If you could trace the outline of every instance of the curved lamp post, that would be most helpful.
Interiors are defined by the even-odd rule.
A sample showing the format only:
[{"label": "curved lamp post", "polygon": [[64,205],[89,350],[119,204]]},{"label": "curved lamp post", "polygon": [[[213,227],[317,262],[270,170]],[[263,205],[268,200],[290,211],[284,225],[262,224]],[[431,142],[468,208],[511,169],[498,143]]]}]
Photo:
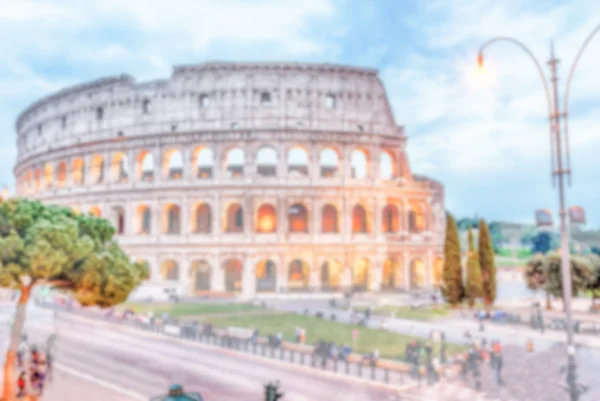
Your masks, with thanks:
[{"label": "curved lamp post", "polygon": [[[527,54],[534,63],[541,78],[545,91],[548,105],[548,116],[550,125],[551,161],[551,174],[553,185],[558,181],[561,245],[561,265],[563,294],[566,319],[568,360],[567,371],[567,384],[571,400],[578,400],[582,391],[576,381],[576,370],[573,335],[572,312],[571,304],[572,294],[569,247],[568,216],[565,198],[564,179],[566,175],[570,186],[571,176],[570,157],[568,135],[568,97],[571,83],[575,69],[584,51],[591,40],[600,30],[600,24],[587,37],[578,52],[570,69],[566,84],[564,98],[563,110],[561,114],[559,103],[557,68],[558,60],[554,55],[554,49],[551,42],[551,56],[548,62],[551,72],[552,93],[540,63],[533,54],[522,42],[510,37],[496,37],[484,43],[479,50],[477,60],[481,68],[484,61],[483,52],[490,45],[497,42],[508,42],[517,46]],[[564,143],[561,137],[561,117],[564,117]],[[563,164],[563,152],[566,160]]]}]

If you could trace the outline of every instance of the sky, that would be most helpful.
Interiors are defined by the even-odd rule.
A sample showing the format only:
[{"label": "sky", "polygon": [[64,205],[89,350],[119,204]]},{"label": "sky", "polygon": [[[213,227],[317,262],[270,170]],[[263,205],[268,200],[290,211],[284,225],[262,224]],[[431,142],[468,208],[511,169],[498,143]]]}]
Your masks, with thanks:
[{"label": "sky", "polygon": [[[294,61],[340,63],[379,69],[398,123],[405,126],[412,172],[429,176],[445,184],[447,209],[457,216],[532,223],[535,209],[546,208],[558,214],[558,194],[551,181],[548,111],[543,83],[535,64],[522,49],[509,42],[497,42],[485,49],[484,70],[477,69],[477,50],[492,37],[509,36],[523,42],[537,58],[547,79],[551,39],[560,62],[558,88],[561,106],[569,69],[584,40],[600,23],[600,3],[584,0],[559,1],[555,0],[424,0],[217,0],[72,0],[0,0],[0,185],[14,186],[13,168],[16,157],[15,119],[19,112],[39,98],[63,87],[106,76],[128,73],[140,81],[169,77],[173,65],[200,63],[212,60],[237,61]],[[600,228],[600,164],[595,160],[600,151],[600,33],[588,45],[574,73],[568,103],[572,185],[567,190],[567,204],[586,208],[589,228]]]}]

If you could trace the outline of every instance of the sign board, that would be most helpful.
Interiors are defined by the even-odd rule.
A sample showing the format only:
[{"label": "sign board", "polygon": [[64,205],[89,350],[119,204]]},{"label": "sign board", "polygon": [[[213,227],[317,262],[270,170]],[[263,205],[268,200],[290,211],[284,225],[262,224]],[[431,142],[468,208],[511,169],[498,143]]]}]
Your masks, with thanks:
[{"label": "sign board", "polygon": [[552,213],[547,209],[539,209],[535,211],[536,226],[539,227],[544,227],[553,226],[553,220]]},{"label": "sign board", "polygon": [[181,329],[179,326],[171,325],[165,325],[163,329],[164,333],[166,334],[178,336],[181,334]]},{"label": "sign board", "polygon": [[571,206],[569,209],[569,214],[570,222],[574,224],[582,224],[582,225],[586,224],[586,220],[585,211],[583,207],[577,206]]}]

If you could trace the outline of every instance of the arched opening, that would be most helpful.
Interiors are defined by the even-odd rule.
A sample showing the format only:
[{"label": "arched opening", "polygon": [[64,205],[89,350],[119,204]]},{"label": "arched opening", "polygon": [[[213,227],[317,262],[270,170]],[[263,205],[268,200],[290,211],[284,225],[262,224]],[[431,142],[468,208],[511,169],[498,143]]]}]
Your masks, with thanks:
[{"label": "arched opening", "polygon": [[257,164],[257,172],[260,176],[267,177],[275,177],[277,174],[277,153],[274,149],[269,147],[265,147],[260,149],[257,154],[256,162]]},{"label": "arched opening", "polygon": [[104,180],[104,158],[100,155],[92,155],[91,165],[90,170],[91,168],[90,175],[92,184],[101,184]]},{"label": "arched opening", "polygon": [[194,213],[195,217],[194,222],[194,232],[199,233],[206,234],[211,233],[212,229],[212,215],[210,205],[203,203],[196,206]]},{"label": "arched opening", "polygon": [[33,175],[31,170],[28,170],[26,176],[26,189],[29,190],[33,187]]},{"label": "arched opening", "polygon": [[213,177],[214,155],[212,149],[205,147],[200,147],[195,150],[194,154],[194,158],[196,171],[196,177],[199,179],[209,179]]},{"label": "arched opening", "polygon": [[362,149],[355,149],[351,154],[351,174],[352,178],[358,179],[362,179],[367,177],[369,161],[369,157],[366,151]]},{"label": "arched opening", "polygon": [[334,149],[330,148],[326,148],[321,151],[320,156],[320,176],[328,178],[338,176],[340,168],[339,163],[340,158],[338,154]]},{"label": "arched opening", "polygon": [[139,153],[136,161],[138,174],[138,178],[142,181],[146,182],[150,182],[154,180],[154,173],[155,167],[153,154],[147,151],[143,151]]},{"label": "arched opening", "polygon": [[118,152],[113,155],[111,170],[112,178],[113,182],[120,183],[127,183],[129,174],[128,160],[127,155],[123,152]]},{"label": "arched opening", "polygon": [[336,97],[335,95],[330,93],[331,94],[327,94],[325,98],[325,107],[328,109],[334,109],[336,106]]},{"label": "arched opening", "polygon": [[383,263],[382,279],[382,283],[381,287],[385,290],[389,290],[396,289],[401,284],[400,280],[402,276],[400,272],[399,263],[394,259],[388,259]]},{"label": "arched opening", "polygon": [[67,166],[66,162],[63,161],[59,163],[57,170],[57,185],[58,187],[62,187],[66,184],[67,176]]},{"label": "arched opening", "polygon": [[182,152],[178,149],[171,149],[166,151],[164,155],[163,166],[163,175],[167,178],[171,180],[178,180],[182,179],[183,175],[183,159]]},{"label": "arched opening", "polygon": [[84,183],[85,165],[84,160],[82,159],[75,159],[72,164],[72,183],[75,185],[81,185]]},{"label": "arched opening", "polygon": [[143,234],[147,235],[151,233],[151,213],[150,208],[146,205],[138,205],[136,212],[138,222],[137,227],[137,231],[139,234]]},{"label": "arched opening", "polygon": [[117,230],[117,233],[121,235],[125,233],[125,211],[123,207],[117,207],[114,209],[115,217],[115,226]]},{"label": "arched opening", "polygon": [[229,178],[242,177],[244,174],[245,154],[243,149],[239,148],[234,148],[227,151],[225,161],[227,174]]},{"label": "arched opening", "polygon": [[94,206],[89,209],[89,214],[96,217],[101,217],[102,215],[100,208],[96,206]]},{"label": "arched opening", "polygon": [[352,214],[352,229],[353,233],[368,233],[369,229],[366,210],[362,205],[358,204],[354,206]]},{"label": "arched opening", "polygon": [[398,232],[399,228],[399,214],[398,209],[395,205],[391,204],[387,204],[384,208],[382,212],[382,232],[387,233],[394,233]]},{"label": "arched opening", "polygon": [[47,163],[44,167],[44,179],[45,187],[50,189],[53,185],[54,177],[54,169],[52,165],[53,164]]},{"label": "arched opening", "polygon": [[257,233],[275,233],[277,229],[277,217],[276,210],[274,206],[270,204],[264,204],[259,207],[257,213],[255,225],[255,229]]},{"label": "arched opening", "polygon": [[225,290],[228,292],[238,292],[242,290],[242,281],[243,263],[238,259],[227,259],[223,264],[224,275],[225,285]]},{"label": "arched opening", "polygon": [[308,233],[308,213],[307,209],[302,203],[296,203],[291,205],[288,211],[289,233]]},{"label": "arched opening", "polygon": [[190,271],[191,275],[192,287],[194,291],[209,291],[211,288],[211,268],[208,262],[204,260],[198,260],[192,262]]},{"label": "arched opening", "polygon": [[408,214],[408,224],[410,233],[421,233],[425,228],[425,218],[423,210],[419,205],[415,204],[411,204]]},{"label": "arched opening", "polygon": [[180,234],[181,228],[181,211],[179,206],[175,204],[169,204],[164,207],[164,216],[165,216],[163,232],[167,234]]},{"label": "arched opening", "polygon": [[322,209],[322,233],[339,233],[339,221],[337,208],[331,204],[325,204]]},{"label": "arched opening", "polygon": [[309,289],[309,270],[308,263],[300,259],[294,259],[288,266],[288,282],[287,286],[289,291],[303,291]]},{"label": "arched opening", "polygon": [[390,152],[386,150],[382,150],[380,154],[380,178],[383,180],[392,180],[397,177],[396,168],[396,161]]},{"label": "arched opening", "polygon": [[160,267],[161,271],[161,276],[162,280],[167,281],[175,281],[179,280],[179,266],[177,262],[173,260],[167,260],[162,262]]},{"label": "arched opening", "polygon": [[434,259],[433,270],[433,284],[434,286],[438,286],[442,283],[442,279],[443,271],[444,261],[442,258],[438,257]]},{"label": "arched opening", "polygon": [[256,273],[256,290],[259,292],[271,291],[275,291],[276,287],[276,264],[271,260],[264,259],[258,262],[255,269]]},{"label": "arched opening", "polygon": [[370,260],[363,258],[359,258],[354,264],[352,270],[352,286],[355,291],[365,291],[369,290],[369,288],[371,269]]},{"label": "arched opening", "polygon": [[243,232],[244,228],[243,219],[243,210],[239,203],[231,203],[226,210],[224,233],[238,233]]},{"label": "arched opening", "polygon": [[308,176],[309,172],[308,168],[309,164],[309,160],[307,151],[303,148],[299,146],[292,147],[288,153],[287,166],[288,164],[288,173],[292,176]]},{"label": "arched opening", "polygon": [[42,174],[40,169],[36,169],[35,172],[35,190],[38,191],[40,190],[42,178]]},{"label": "arched opening", "polygon": [[324,262],[321,267],[321,285],[323,290],[336,290],[340,289],[341,285],[342,266],[337,260],[333,259],[329,259]]},{"label": "arched opening", "polygon": [[410,266],[410,279],[411,289],[419,289],[424,287],[426,281],[425,276],[426,272],[425,265],[422,259],[412,259]]}]

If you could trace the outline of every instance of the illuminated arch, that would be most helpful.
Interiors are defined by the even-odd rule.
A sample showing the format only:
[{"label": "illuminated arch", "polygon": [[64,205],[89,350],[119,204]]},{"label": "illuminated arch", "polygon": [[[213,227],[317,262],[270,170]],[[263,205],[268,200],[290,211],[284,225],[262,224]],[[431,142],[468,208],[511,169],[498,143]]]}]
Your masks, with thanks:
[{"label": "illuminated arch", "polygon": [[292,291],[296,290],[303,291],[309,289],[309,266],[307,262],[301,259],[294,259],[289,263],[288,268],[288,278],[287,285],[288,289]]},{"label": "illuminated arch", "polygon": [[164,208],[164,227],[163,232],[167,234],[179,234],[181,231],[181,210],[179,206],[175,204],[167,204]]},{"label": "illuminated arch", "polygon": [[242,290],[242,282],[243,264],[240,259],[231,258],[224,261],[222,266],[224,271],[225,289],[228,292],[238,292]]},{"label": "illuminated arch", "polygon": [[258,208],[256,216],[255,229],[257,233],[275,233],[277,230],[277,215],[275,207],[273,205],[266,203],[268,204],[263,204]]},{"label": "illuminated arch", "polygon": [[328,203],[323,206],[322,211],[322,217],[321,221],[322,227],[322,233],[339,233],[339,217],[337,208],[333,205]]},{"label": "illuminated arch", "polygon": [[152,222],[151,211],[148,205],[143,204],[137,206],[136,214],[137,220],[137,230],[138,234],[142,234],[149,235],[151,231]]},{"label": "illuminated arch", "polygon": [[410,266],[410,279],[411,289],[418,289],[423,288],[426,282],[426,271],[425,264],[422,259],[416,258],[411,261]]},{"label": "illuminated arch", "polygon": [[178,263],[174,260],[170,259],[162,262],[160,267],[161,271],[161,277],[163,281],[178,281],[180,273]]},{"label": "illuminated arch", "polygon": [[212,232],[212,214],[211,209],[209,205],[205,203],[202,203],[197,205],[194,211],[194,217],[195,215],[193,231],[196,233],[200,233],[207,234]]},{"label": "illuminated arch", "polygon": [[244,227],[243,210],[239,203],[232,203],[227,207],[226,212],[224,226],[224,232],[229,233],[240,233],[244,231]]},{"label": "illuminated arch", "polygon": [[308,233],[309,229],[308,221],[309,221],[308,211],[305,205],[301,203],[295,203],[290,206],[288,210],[289,233]]},{"label": "illuminated arch", "polygon": [[389,204],[384,207],[382,214],[382,233],[394,233],[398,232],[399,228],[399,212],[397,207],[393,204]]},{"label": "illuminated arch", "polygon": [[276,289],[277,266],[272,260],[268,259],[263,259],[257,263],[255,268],[256,280],[256,290],[259,292],[271,291],[275,291]]},{"label": "illuminated arch", "polygon": [[366,233],[370,232],[367,213],[365,208],[362,204],[358,204],[354,206],[352,213],[352,233]]},{"label": "illuminated arch", "polygon": [[191,262],[190,272],[191,284],[193,292],[202,291],[209,291],[211,288],[211,266],[207,261],[203,260],[196,260]]},{"label": "illuminated arch", "polygon": [[365,258],[360,258],[355,261],[352,267],[352,286],[354,290],[359,291],[365,291],[369,290],[370,279],[371,271],[371,264],[369,260]]},{"label": "illuminated arch", "polygon": [[321,269],[321,286],[323,290],[338,290],[341,286],[342,266],[338,260],[334,259],[328,259],[322,264]]}]

